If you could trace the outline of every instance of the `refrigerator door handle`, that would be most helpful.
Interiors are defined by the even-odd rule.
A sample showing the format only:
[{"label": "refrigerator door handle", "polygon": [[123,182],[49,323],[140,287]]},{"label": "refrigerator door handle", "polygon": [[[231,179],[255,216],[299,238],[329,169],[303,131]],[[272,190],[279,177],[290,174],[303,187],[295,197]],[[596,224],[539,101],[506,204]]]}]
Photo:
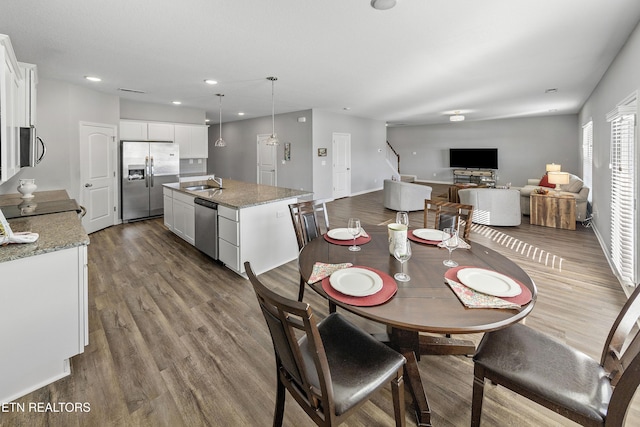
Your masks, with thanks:
[{"label": "refrigerator door handle", "polygon": [[150,169],[150,186],[153,187],[154,185],[154,161],[153,156],[151,156]]},{"label": "refrigerator door handle", "polygon": [[149,187],[149,158],[147,155],[145,158],[145,187]]}]

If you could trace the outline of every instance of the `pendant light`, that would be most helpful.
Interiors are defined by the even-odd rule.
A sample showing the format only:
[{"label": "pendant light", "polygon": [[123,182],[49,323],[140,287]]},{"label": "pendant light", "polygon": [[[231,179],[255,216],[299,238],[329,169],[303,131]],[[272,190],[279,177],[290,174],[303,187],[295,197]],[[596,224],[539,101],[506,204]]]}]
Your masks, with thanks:
[{"label": "pendant light", "polygon": [[222,98],[225,94],[217,94],[215,95],[219,97],[219,138],[215,141],[214,146],[215,147],[225,147],[227,143],[223,140],[222,135]]},{"label": "pendant light", "polygon": [[279,143],[275,130],[275,120],[274,97],[274,84],[278,77],[267,77],[267,80],[270,80],[272,84],[272,133],[266,141],[266,145],[277,146]]}]

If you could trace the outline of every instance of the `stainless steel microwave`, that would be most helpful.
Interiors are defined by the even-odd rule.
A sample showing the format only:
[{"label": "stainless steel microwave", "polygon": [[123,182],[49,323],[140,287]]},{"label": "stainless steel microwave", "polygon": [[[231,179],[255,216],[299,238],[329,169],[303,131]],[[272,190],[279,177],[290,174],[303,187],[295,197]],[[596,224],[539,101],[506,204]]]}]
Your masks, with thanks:
[{"label": "stainless steel microwave", "polygon": [[36,128],[32,126],[30,127],[20,127],[20,167],[33,167],[40,163],[46,154],[46,146],[42,139],[37,136]]}]

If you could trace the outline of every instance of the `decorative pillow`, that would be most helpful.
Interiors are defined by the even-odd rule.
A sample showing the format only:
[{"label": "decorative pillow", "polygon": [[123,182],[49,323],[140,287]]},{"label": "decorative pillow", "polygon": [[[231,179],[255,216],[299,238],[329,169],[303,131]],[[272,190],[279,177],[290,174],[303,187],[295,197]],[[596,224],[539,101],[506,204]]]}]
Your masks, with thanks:
[{"label": "decorative pillow", "polygon": [[541,186],[551,188],[555,188],[555,184],[552,184],[548,182],[548,175],[545,174],[540,181],[538,185]]},{"label": "decorative pillow", "polygon": [[571,176],[569,184],[563,185],[561,185],[561,187],[562,191],[576,193],[580,192],[583,186],[584,185],[582,180],[576,177],[572,176]]}]

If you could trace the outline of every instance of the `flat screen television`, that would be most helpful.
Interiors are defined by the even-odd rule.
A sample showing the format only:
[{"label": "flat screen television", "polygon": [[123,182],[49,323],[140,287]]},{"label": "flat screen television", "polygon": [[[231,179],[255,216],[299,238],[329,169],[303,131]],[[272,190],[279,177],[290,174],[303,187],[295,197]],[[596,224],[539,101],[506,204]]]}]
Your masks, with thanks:
[{"label": "flat screen television", "polygon": [[450,148],[450,168],[468,168],[491,169],[498,169],[498,152],[497,148],[482,148],[472,149]]}]

